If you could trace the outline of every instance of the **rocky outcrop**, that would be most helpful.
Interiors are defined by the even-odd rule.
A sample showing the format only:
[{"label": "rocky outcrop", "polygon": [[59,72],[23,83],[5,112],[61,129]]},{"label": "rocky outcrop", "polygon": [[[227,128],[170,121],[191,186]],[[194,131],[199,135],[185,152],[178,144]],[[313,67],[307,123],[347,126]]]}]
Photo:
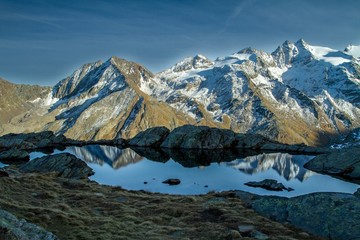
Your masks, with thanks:
[{"label": "rocky outcrop", "polygon": [[15,149],[17,148],[13,148],[5,151],[1,152],[0,153],[0,161],[3,163],[8,164],[21,163],[29,161],[29,153],[23,150]]},{"label": "rocky outcrop", "polygon": [[156,147],[160,146],[167,136],[169,135],[170,131],[168,128],[164,127],[153,127],[155,128],[150,128],[138,134],[128,142],[128,145],[132,146],[141,147]]},{"label": "rocky outcrop", "polygon": [[63,154],[50,155],[35,159],[21,166],[19,169],[22,172],[29,173],[33,172],[48,173],[55,172],[58,177],[81,179],[87,178],[94,174],[93,170],[83,161],[68,153],[61,153]]},{"label": "rocky outcrop", "polygon": [[329,148],[321,147],[311,147],[304,144],[297,144],[291,145],[272,142],[270,143],[266,143],[261,146],[261,150],[276,152],[299,152],[307,154],[315,154],[326,153],[330,151],[330,149]]},{"label": "rocky outcrop", "polygon": [[318,155],[310,161],[303,166],[310,170],[317,172],[335,176],[353,182],[360,184],[360,148],[356,147],[355,148],[351,148],[333,151],[327,154]]},{"label": "rocky outcrop", "polygon": [[70,139],[61,134],[56,135],[50,131],[45,131],[43,132],[26,133],[16,134],[8,134],[0,137],[0,151],[3,150],[4,151],[9,150],[4,157],[8,155],[11,158],[15,159],[19,159],[26,154],[25,150],[29,152],[35,150],[39,150],[51,153],[53,148],[63,149],[67,146],[74,146],[97,145],[105,145],[118,146],[122,147],[125,146],[125,140],[121,138],[110,140],[106,140],[102,139],[98,140],[92,140],[86,141]]},{"label": "rocky outcrop", "polygon": [[158,127],[152,128],[140,133],[135,137],[128,141],[128,145],[138,147],[160,147],[174,149],[202,149],[206,150],[215,149],[242,149],[283,152],[319,153],[323,153],[330,150],[323,148],[309,147],[303,144],[293,145],[282,144],[271,140],[259,134],[246,134],[236,133],[230,130],[225,129],[213,128],[206,126],[185,125],[174,129],[170,134],[168,129],[164,127]]},{"label": "rocky outcrop", "polygon": [[284,223],[288,223],[316,235],[331,239],[347,240],[350,239],[359,239],[360,233],[360,228],[356,227],[360,225],[360,203],[359,198],[352,194],[338,193],[314,193],[292,198],[276,197],[268,197],[249,194],[240,191],[235,194],[250,206],[252,209],[268,218]]},{"label": "rocky outcrop", "polygon": [[252,187],[259,188],[261,188],[272,191],[282,191],[284,190],[291,191],[294,189],[285,187],[282,183],[280,183],[275,180],[270,179],[266,179],[259,182],[255,182],[255,181],[245,183],[245,185]]},{"label": "rocky outcrop", "polygon": [[211,128],[206,126],[199,126],[185,125],[175,129],[169,134],[165,140],[161,145],[161,147],[170,148],[200,149],[217,149],[234,147],[234,143],[236,134],[233,131],[229,130],[215,128]]},{"label": "rocky outcrop", "polygon": [[65,145],[67,140],[63,135],[56,135],[50,131],[45,131],[43,132],[26,133],[16,134],[8,134],[0,137],[0,149],[6,149],[15,148],[25,150],[31,150],[41,148],[50,148]]},{"label": "rocky outcrop", "polygon": [[30,223],[23,219],[19,219],[10,213],[6,211],[0,209],[0,239],[11,240],[56,240],[58,239],[55,235],[36,225],[32,223]]}]

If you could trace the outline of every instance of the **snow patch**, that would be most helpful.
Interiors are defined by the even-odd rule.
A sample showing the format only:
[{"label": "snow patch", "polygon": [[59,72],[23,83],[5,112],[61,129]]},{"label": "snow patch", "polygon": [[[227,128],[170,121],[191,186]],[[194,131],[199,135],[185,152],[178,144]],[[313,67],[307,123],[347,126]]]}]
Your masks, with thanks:
[{"label": "snow patch", "polygon": [[308,45],[308,48],[311,53],[319,60],[322,60],[326,62],[330,63],[335,66],[336,66],[340,65],[344,63],[351,62],[351,57],[348,55],[340,51],[325,47],[318,46],[314,46]]},{"label": "snow patch", "polygon": [[356,58],[360,58],[360,45],[356,46],[357,45],[348,45],[350,46],[346,47],[345,52],[351,55]]}]

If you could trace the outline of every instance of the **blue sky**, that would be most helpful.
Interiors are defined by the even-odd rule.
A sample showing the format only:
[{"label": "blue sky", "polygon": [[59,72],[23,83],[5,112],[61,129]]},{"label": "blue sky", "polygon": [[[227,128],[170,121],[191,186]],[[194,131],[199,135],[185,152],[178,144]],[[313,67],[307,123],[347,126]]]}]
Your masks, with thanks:
[{"label": "blue sky", "polygon": [[53,85],[70,74],[84,63],[93,62],[100,59],[104,61],[113,55],[142,64],[154,73],[166,69],[183,58],[200,53],[212,59],[236,52],[249,46],[271,52],[286,40],[295,41],[301,38],[314,45],[322,45],[341,50],[351,43],[360,46],[360,0],[344,0],[340,1],[324,0],[171,0],[60,0],[0,0],[0,77],[16,83],[47,85]]}]

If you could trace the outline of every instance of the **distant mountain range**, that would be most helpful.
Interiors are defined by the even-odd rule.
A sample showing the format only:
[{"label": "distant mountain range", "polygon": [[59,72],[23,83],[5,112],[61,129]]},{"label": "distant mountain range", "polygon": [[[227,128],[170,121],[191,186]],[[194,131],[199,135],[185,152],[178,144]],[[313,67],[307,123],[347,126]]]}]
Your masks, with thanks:
[{"label": "distant mountain range", "polygon": [[222,128],[228,128],[238,132],[259,133],[285,143],[305,143],[311,145],[319,145],[327,143],[331,138],[360,126],[360,71],[359,46],[348,46],[343,52],[325,47],[313,46],[301,39],[295,43],[286,41],[271,54],[252,48],[246,48],[236,53],[212,61],[201,55],[184,59],[165,71],[154,74],[139,64],[114,57],[104,63],[100,61],[83,65],[68,77],[62,80],[52,88],[35,86],[16,85],[1,79],[0,133],[51,130],[75,139],[111,139],[121,137],[128,138],[147,128],[157,126],[165,126],[171,129],[184,124],[205,125]]}]

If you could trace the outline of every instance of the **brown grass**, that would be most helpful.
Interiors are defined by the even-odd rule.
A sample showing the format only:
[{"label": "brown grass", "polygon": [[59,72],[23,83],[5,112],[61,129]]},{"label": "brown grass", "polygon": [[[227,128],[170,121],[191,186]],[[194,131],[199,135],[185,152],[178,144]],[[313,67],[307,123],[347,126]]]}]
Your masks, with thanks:
[{"label": "brown grass", "polygon": [[[234,239],[239,238],[238,225],[254,225],[256,230],[268,235],[272,239],[316,239],[297,229],[277,223],[260,216],[253,211],[245,207],[239,198],[234,197],[229,193],[212,193],[200,196],[180,196],[157,194],[140,191],[127,191],[117,187],[103,186],[91,181],[81,180],[73,180],[57,178],[50,174],[19,174],[15,171],[10,178],[0,178],[0,207],[20,217],[44,227],[62,239]],[[252,239],[244,236],[242,239]]]}]

